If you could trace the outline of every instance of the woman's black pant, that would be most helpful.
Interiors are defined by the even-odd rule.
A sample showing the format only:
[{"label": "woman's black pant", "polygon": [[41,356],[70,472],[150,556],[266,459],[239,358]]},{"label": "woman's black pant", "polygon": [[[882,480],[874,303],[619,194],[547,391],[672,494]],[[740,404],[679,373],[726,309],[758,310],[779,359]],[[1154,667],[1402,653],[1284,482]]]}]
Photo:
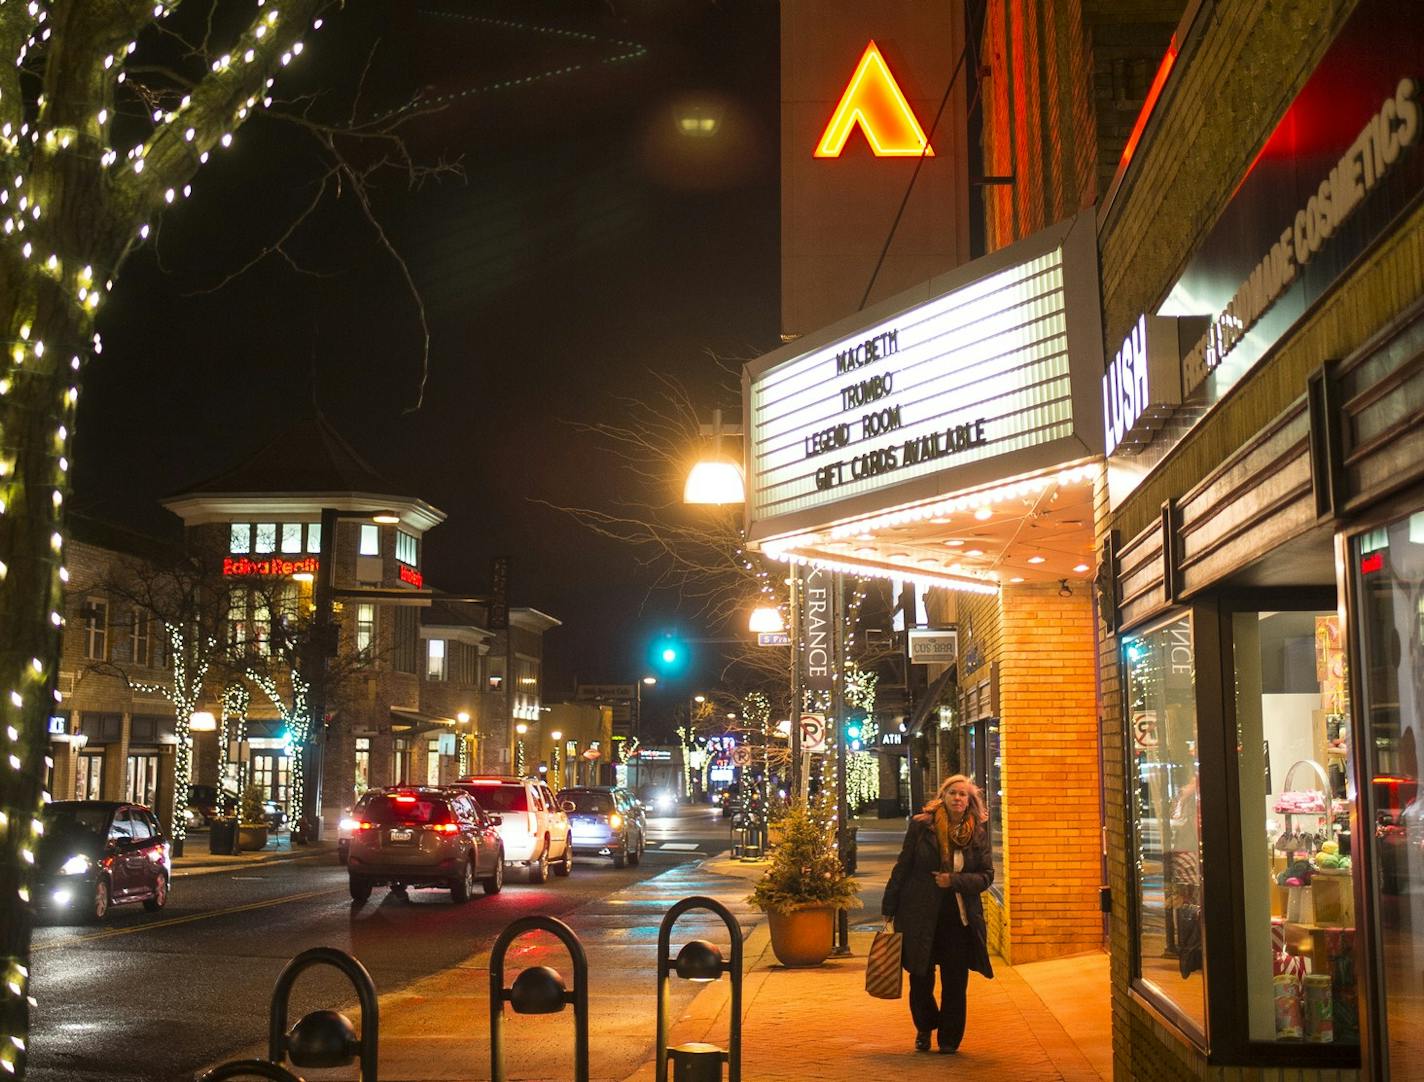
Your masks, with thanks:
[{"label": "woman's black pant", "polygon": [[[936,930],[932,963],[926,974],[909,974],[909,1004],[914,1024],[918,1032],[936,1031],[939,1048],[957,1049],[963,1037],[966,1019],[966,993],[973,931],[959,923],[957,913],[943,915]],[[940,975],[941,995],[937,1004],[935,995],[935,971],[937,967]]]}]

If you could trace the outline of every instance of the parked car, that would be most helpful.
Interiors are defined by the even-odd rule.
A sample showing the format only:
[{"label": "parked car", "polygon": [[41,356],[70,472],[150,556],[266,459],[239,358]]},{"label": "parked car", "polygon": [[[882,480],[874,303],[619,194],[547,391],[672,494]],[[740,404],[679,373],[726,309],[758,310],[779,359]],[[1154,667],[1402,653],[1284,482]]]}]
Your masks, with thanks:
[{"label": "parked car", "polygon": [[573,810],[568,812],[575,856],[609,856],[616,868],[638,864],[645,847],[644,832],[632,800],[624,790],[608,787],[585,787],[566,788],[559,795],[559,801],[573,804]]},{"label": "parked car", "polygon": [[501,815],[500,833],[503,841],[506,861],[524,865],[529,883],[547,882],[551,864],[556,875],[567,876],[573,869],[573,849],[567,810],[558,803],[546,784],[538,779],[507,776],[470,776],[457,783],[487,811]]},{"label": "parked car", "polygon": [[375,886],[384,885],[403,895],[409,887],[450,889],[453,902],[463,903],[471,897],[477,879],[486,894],[497,894],[503,887],[504,854],[499,835],[499,816],[486,814],[465,791],[453,788],[397,786],[370,790],[361,797],[352,812],[357,825],[351,836],[347,860],[351,898],[366,901]]},{"label": "parked car", "polygon": [[41,815],[44,829],[37,847],[32,898],[39,907],[92,920],[103,920],[112,905],[140,902],[150,911],[160,910],[167,904],[171,881],[170,846],[152,813],[143,806],[122,802],[100,801],[55,801],[45,806]]}]

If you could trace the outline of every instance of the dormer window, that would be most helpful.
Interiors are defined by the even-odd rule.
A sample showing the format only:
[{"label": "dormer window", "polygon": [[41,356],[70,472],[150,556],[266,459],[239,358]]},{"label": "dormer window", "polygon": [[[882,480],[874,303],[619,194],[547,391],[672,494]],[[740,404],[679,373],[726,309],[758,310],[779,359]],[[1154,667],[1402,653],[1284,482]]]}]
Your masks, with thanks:
[{"label": "dormer window", "polygon": [[415,536],[402,530],[396,530],[396,559],[412,567],[418,566],[418,543]]}]

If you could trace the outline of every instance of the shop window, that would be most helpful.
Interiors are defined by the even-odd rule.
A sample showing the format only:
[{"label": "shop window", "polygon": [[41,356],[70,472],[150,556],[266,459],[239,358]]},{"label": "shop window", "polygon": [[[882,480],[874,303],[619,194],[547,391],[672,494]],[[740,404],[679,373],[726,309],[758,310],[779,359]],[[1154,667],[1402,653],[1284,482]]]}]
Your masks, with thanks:
[{"label": "shop window", "polygon": [[103,661],[108,659],[108,603],[103,598],[87,598],[81,611],[84,619],[83,631],[84,655],[86,659]]},{"label": "shop window", "polygon": [[394,609],[394,641],[392,653],[392,667],[394,671],[413,674],[417,672],[418,620],[418,610],[411,607],[399,606]]},{"label": "shop window", "polygon": [[321,547],[321,527],[320,523],[311,523],[306,525],[306,552],[313,554],[320,553]]},{"label": "shop window", "polygon": [[76,770],[76,777],[74,798],[78,800],[98,800],[102,798],[103,752],[99,752],[79,753]]},{"label": "shop window", "polygon": [[149,807],[155,807],[158,788],[159,757],[155,754],[142,753],[127,756],[125,800]]},{"label": "shop window", "polygon": [[379,536],[379,525],[368,523],[362,523],[359,528],[359,554],[365,556],[376,556],[380,555]]},{"label": "shop window", "polygon": [[273,523],[257,523],[254,530],[253,551],[260,554],[275,552],[277,539],[277,525]]},{"label": "shop window", "polygon": [[446,641],[441,639],[430,639],[427,645],[427,666],[426,677],[432,681],[444,681],[446,677]]},{"label": "shop window", "polygon": [[1133,903],[1137,938],[1136,972],[1142,983],[1175,1008],[1201,1032],[1205,1031],[1202,898],[1203,880],[1198,793],[1198,740],[1192,619],[1183,614],[1160,626],[1123,639],[1132,806],[1131,858],[1135,874]]},{"label": "shop window", "polygon": [[303,524],[284,523],[281,527],[281,552],[285,554],[294,554],[302,552],[303,540]]},{"label": "shop window", "polygon": [[370,788],[370,766],[371,760],[370,737],[355,737],[354,766],[354,796],[358,798]]},{"label": "shop window", "polygon": [[359,603],[357,607],[356,635],[355,642],[356,650],[363,660],[369,661],[374,649],[375,639],[375,605],[368,603]]},{"label": "shop window", "polygon": [[1421,511],[1350,543],[1351,594],[1357,608],[1359,717],[1368,721],[1355,752],[1364,758],[1360,776],[1370,778],[1357,845],[1369,848],[1371,906],[1377,917],[1373,955],[1381,961],[1378,980],[1383,992],[1381,1057],[1377,1076],[1398,1079],[1424,1079],[1424,1027],[1420,1023],[1424,994],[1424,796],[1420,790],[1421,767],[1424,763],[1424,515]]},{"label": "shop window", "polygon": [[440,744],[438,739],[432,739],[427,741],[426,784],[433,787],[438,787],[441,783],[441,765],[439,748]]},{"label": "shop window", "polygon": [[1232,613],[1242,866],[1247,1029],[1251,1040],[1358,1043],[1357,996],[1353,962],[1355,929],[1347,783],[1350,748],[1344,648],[1337,613],[1326,611],[1249,611]]},{"label": "shop window", "polygon": [[396,556],[397,560],[413,567],[418,564],[418,553],[417,540],[413,535],[401,530],[396,530]]},{"label": "shop window", "polygon": [[245,554],[251,552],[252,536],[252,529],[249,523],[231,523],[230,532],[229,551],[234,554]]},{"label": "shop window", "polygon": [[393,743],[392,784],[404,785],[409,783],[411,752],[409,737],[394,737]]},{"label": "shop window", "polygon": [[135,612],[132,617],[131,638],[131,660],[136,665],[146,667],[152,664],[153,626],[154,621],[149,613]]}]

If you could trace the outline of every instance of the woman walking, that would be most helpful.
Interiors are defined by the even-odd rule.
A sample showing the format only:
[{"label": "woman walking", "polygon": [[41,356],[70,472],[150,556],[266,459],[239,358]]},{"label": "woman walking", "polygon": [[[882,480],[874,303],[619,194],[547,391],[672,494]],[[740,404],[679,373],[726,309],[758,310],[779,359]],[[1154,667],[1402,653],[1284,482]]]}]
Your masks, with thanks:
[{"label": "woman walking", "polygon": [[[981,896],[993,882],[994,873],[983,796],[965,775],[954,775],[942,782],[936,798],[911,820],[901,851],[884,893],[882,912],[902,935],[902,963],[909,976],[909,1005],[916,1030],[915,1049],[928,1052],[933,1033],[941,1054],[957,1051],[965,1028],[968,973],[972,970],[992,979]],[[941,996],[937,1006],[934,991],[936,966],[940,970]]]}]

